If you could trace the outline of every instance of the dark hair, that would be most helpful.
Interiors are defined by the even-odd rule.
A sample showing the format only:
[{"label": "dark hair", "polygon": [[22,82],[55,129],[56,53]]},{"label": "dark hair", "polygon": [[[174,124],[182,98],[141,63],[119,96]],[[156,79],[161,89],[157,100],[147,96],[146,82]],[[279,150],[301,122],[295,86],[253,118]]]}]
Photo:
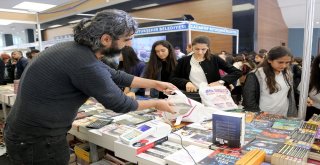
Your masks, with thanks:
[{"label": "dark hair", "polygon": [[[277,47],[273,47],[269,52],[267,57],[259,67],[262,67],[264,72],[266,75],[266,79],[267,85],[269,89],[270,94],[272,94],[277,92],[280,90],[275,79],[275,74],[274,70],[268,60],[272,61],[283,57],[285,56],[289,56],[292,57],[292,55],[289,49],[283,46],[275,46]],[[287,68],[285,68],[283,72],[282,72],[287,83],[290,87],[290,85],[288,82],[288,75]]]},{"label": "dark hair", "polygon": [[299,66],[302,66],[302,58],[300,57],[294,57],[294,61],[298,63]]},{"label": "dark hair", "polygon": [[36,49],[33,49],[30,51],[32,55],[34,53],[39,53],[40,51]]},{"label": "dark hair", "polygon": [[113,9],[109,10],[105,10],[97,13],[95,16],[90,19],[84,19],[79,22],[73,29],[74,33],[74,39],[77,43],[88,46],[94,51],[100,50],[103,46],[101,40],[102,35],[106,34],[110,35],[114,40],[118,39],[123,36],[128,36],[135,33],[137,29],[137,23],[127,12],[120,10]]},{"label": "dark hair", "polygon": [[28,59],[32,59],[32,57],[31,53],[32,55],[31,51],[27,51],[29,52],[26,52],[26,56]]},{"label": "dark hair", "polygon": [[192,42],[192,46],[196,45],[197,44],[206,44],[208,47],[208,49],[204,56],[204,58],[208,60],[211,59],[212,56],[210,48],[211,44],[210,43],[210,39],[206,36],[199,36],[195,38],[194,38]]},{"label": "dark hair", "polygon": [[[160,68],[165,69],[166,69],[167,72],[173,72],[177,64],[176,56],[174,50],[173,46],[167,41],[163,40],[159,40],[161,41],[156,41],[152,46],[151,52],[150,55],[150,59],[148,63],[147,68],[145,72],[145,77],[151,79],[157,79],[157,76],[160,71]],[[166,68],[162,68],[162,61],[157,55],[155,49],[156,46],[160,45],[161,45],[167,48],[169,53],[168,56],[165,61],[167,62]]]},{"label": "dark hair", "polygon": [[123,62],[119,64],[118,69],[121,70],[126,71],[124,72],[128,73],[132,74],[132,70],[140,61],[137,56],[137,55],[132,47],[128,46],[125,46],[121,51],[122,56],[123,60]]},{"label": "dark hair", "polygon": [[241,55],[236,55],[238,56],[234,57],[234,60],[235,62],[244,61],[244,57]]},{"label": "dark hair", "polygon": [[268,51],[265,49],[261,49],[260,48],[259,53],[266,54]]},{"label": "dark hair", "polygon": [[259,53],[255,55],[258,56],[261,58],[265,58],[266,55],[263,53]]},{"label": "dark hair", "polygon": [[317,95],[320,91],[320,54],[314,58],[312,65],[311,71],[311,75],[310,82],[309,91],[314,90],[312,89],[316,90]]}]

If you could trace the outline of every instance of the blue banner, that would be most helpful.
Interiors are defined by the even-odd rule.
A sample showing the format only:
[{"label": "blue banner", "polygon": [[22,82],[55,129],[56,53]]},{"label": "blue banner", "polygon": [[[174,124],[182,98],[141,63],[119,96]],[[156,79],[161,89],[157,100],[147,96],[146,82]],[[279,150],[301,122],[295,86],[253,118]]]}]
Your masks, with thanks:
[{"label": "blue banner", "polygon": [[236,36],[238,34],[238,30],[236,29],[232,29],[221,27],[212,26],[208,25],[193,23],[192,24],[191,22],[190,27],[192,31],[196,31],[212,33],[227,35],[231,35]]},{"label": "blue banner", "polygon": [[[182,31],[187,31],[189,28],[189,24],[187,23],[181,23],[177,24],[165,25],[159,26],[147,27],[143,28],[139,28],[135,34],[136,35],[143,35],[160,33],[164,33]],[[221,27],[214,26],[202,24],[194,23],[190,23],[190,28],[192,31],[196,31],[203,32],[219,34],[226,35],[230,35],[237,36],[239,32],[237,29],[233,29]]]},{"label": "blue banner", "polygon": [[135,34],[136,35],[141,35],[150,34],[161,33],[172,32],[183,31],[187,31],[188,29],[188,24],[186,23],[184,24],[174,24],[170,25],[156,26],[143,28],[139,28]]}]

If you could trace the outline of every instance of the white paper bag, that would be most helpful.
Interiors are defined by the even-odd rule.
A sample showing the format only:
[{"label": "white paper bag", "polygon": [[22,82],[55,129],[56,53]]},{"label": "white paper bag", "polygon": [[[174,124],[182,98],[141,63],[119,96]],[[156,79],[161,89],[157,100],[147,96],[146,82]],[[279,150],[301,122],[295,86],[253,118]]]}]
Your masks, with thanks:
[{"label": "white paper bag", "polygon": [[201,84],[200,87],[199,92],[202,102],[205,106],[212,107],[219,110],[228,110],[237,109],[238,107],[234,102],[231,96],[231,94],[229,90],[224,86],[209,86],[206,84]]}]

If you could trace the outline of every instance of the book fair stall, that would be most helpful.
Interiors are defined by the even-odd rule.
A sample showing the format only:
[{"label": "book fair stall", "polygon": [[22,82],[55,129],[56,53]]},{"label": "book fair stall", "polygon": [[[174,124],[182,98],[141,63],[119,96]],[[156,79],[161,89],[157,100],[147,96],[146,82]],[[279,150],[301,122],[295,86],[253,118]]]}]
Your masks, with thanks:
[{"label": "book fair stall", "polygon": [[[320,115],[315,115],[308,121],[303,121],[298,118],[288,118],[284,116],[270,114],[262,112],[248,112],[239,108],[233,101],[229,90],[224,87],[213,87],[209,91],[216,97],[211,100],[200,94],[202,100],[208,99],[206,103],[194,101],[179,91],[175,91],[168,99],[174,103],[175,115],[159,112],[154,109],[149,109],[122,114],[106,109],[93,98],[88,99],[85,104],[80,107],[67,137],[70,147],[70,160],[69,164],[94,165],[112,164],[119,165],[131,164],[148,165],[185,165],[189,164],[208,165],[228,165],[235,164],[240,165],[273,164],[277,165],[290,164],[320,164]],[[141,28],[137,31],[136,36],[181,31],[188,31],[188,42],[191,42],[191,31],[196,31],[236,36],[237,40],[236,52],[238,52],[238,46],[239,30],[201,24],[193,22],[184,21],[177,23],[158,26]],[[18,84],[0,85],[0,102],[6,119],[7,107],[14,105]],[[137,98],[141,100],[150,98]]]}]

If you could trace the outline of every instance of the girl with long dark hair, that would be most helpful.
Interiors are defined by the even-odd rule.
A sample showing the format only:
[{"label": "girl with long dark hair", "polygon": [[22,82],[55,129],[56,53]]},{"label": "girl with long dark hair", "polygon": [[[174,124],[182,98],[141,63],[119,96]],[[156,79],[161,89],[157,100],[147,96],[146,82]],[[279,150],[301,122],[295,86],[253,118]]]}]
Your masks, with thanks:
[{"label": "girl with long dark hair", "polygon": [[244,109],[248,111],[262,111],[267,112],[272,114],[276,114],[286,116],[297,116],[297,111],[294,98],[293,87],[293,78],[289,67],[292,57],[289,49],[281,46],[277,46],[270,50],[267,57],[263,62],[258,68],[247,75],[245,83],[243,90],[243,99]]},{"label": "girl with long dark hair", "polygon": [[[149,79],[158,80],[166,82],[169,82],[172,76],[172,74],[177,64],[176,57],[173,46],[167,41],[163,40],[159,40],[161,41],[156,41],[152,46],[151,52],[150,55],[150,59],[145,70],[144,77]],[[166,96],[161,92],[156,91],[152,89],[151,88],[150,95],[151,97],[166,98]]]},{"label": "girl with long dark hair", "polygon": [[[119,61],[118,70],[121,70],[125,72],[138,77],[142,77],[145,65],[146,64],[142,61],[140,61],[135,52],[133,48],[129,46],[125,46],[121,51]],[[128,93],[136,95],[144,96],[145,91],[144,89],[136,88],[132,88],[126,87],[124,90],[125,94],[129,94]]]}]

